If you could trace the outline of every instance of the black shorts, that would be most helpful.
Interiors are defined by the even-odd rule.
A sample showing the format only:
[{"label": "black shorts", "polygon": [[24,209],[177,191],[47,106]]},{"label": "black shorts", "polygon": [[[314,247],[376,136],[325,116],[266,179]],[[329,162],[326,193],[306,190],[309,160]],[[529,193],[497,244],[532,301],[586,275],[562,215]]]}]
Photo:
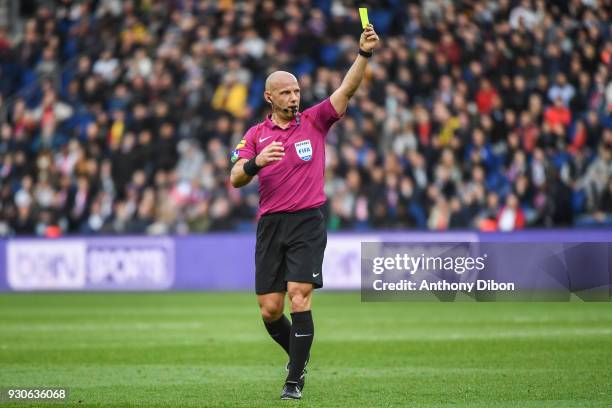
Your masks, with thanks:
[{"label": "black shorts", "polygon": [[257,227],[257,236],[255,256],[256,270],[256,294],[263,294],[287,291],[287,281],[312,283],[316,289],[323,287],[322,268],[323,258],[327,240],[327,233],[323,213],[317,208],[290,213],[275,213],[262,216]]}]

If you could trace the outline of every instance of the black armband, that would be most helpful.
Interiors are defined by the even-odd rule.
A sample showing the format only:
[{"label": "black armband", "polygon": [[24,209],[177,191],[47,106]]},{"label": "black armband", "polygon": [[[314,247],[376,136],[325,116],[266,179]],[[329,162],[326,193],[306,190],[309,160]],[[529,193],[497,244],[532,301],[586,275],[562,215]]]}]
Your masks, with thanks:
[{"label": "black armband", "polygon": [[256,175],[261,168],[256,163],[256,157],[253,157],[253,158],[249,160],[244,164],[243,168],[245,173],[250,176],[252,177]]},{"label": "black armband", "polygon": [[362,57],[368,58],[372,57],[373,53],[371,52],[367,52],[361,49],[359,49],[359,55],[364,56]]}]

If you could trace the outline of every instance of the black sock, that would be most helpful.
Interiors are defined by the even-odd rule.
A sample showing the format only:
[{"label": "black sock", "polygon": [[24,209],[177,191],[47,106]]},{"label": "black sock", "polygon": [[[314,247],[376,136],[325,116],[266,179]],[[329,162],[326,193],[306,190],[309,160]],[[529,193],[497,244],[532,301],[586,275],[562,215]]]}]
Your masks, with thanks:
[{"label": "black sock", "polygon": [[268,322],[264,321],[265,326],[270,336],[285,350],[288,355],[290,355],[290,342],[291,324],[285,315],[283,313],[282,317],[277,320],[272,322]]},{"label": "black sock", "polygon": [[304,368],[307,359],[309,355],[314,335],[314,328],[311,311],[296,312],[291,313],[292,320],[290,340],[290,357],[291,363],[289,373],[287,377],[287,381],[296,382],[300,377]]}]

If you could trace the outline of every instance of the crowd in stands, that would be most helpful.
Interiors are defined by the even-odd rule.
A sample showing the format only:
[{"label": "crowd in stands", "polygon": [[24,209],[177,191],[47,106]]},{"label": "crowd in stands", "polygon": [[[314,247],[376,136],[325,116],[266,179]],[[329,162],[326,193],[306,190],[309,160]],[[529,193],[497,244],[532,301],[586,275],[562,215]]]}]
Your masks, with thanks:
[{"label": "crowd in stands", "polygon": [[[240,1],[222,0],[64,0],[52,2],[23,2],[21,28],[14,33],[0,27],[0,234],[52,236],[75,234],[180,234],[222,230],[253,230],[258,206],[257,182],[238,190],[229,185],[230,154],[247,129],[270,112],[262,97],[265,77],[278,68],[295,73],[301,86],[301,111],[331,95],[357,55],[360,26],[357,2],[333,0]],[[326,213],[329,229],[469,229],[510,231],[523,228],[612,226],[612,4],[602,0],[466,0],[368,1],[371,21],[383,41],[370,62],[364,83],[351,101],[346,117],[331,129],[326,144]]]}]

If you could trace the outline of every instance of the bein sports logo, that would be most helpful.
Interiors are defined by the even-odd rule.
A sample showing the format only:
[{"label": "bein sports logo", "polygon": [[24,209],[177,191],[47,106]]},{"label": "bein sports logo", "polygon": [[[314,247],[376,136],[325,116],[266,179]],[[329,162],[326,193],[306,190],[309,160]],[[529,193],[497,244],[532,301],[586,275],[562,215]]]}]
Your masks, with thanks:
[{"label": "bein sports logo", "polygon": [[163,248],[147,247],[145,248],[112,248],[90,249],[87,256],[88,268],[88,280],[90,284],[100,288],[126,287],[135,285],[152,289],[161,289],[171,286],[173,276],[169,276],[167,262],[168,254]]},{"label": "bein sports logo", "polygon": [[7,280],[10,287],[14,290],[62,290],[81,289],[85,287],[86,276],[85,271],[85,265],[86,243],[77,241],[66,241],[62,243],[53,242],[53,243],[31,240],[18,240],[9,242],[7,246]]},{"label": "bein sports logo", "polygon": [[162,239],[144,239],[129,243],[124,240],[92,239],[90,240],[69,240],[53,242],[47,242],[40,240],[18,240],[9,242],[7,249],[7,279],[10,287],[14,290],[153,290],[168,289],[172,285],[174,278],[174,253],[172,241]]}]

